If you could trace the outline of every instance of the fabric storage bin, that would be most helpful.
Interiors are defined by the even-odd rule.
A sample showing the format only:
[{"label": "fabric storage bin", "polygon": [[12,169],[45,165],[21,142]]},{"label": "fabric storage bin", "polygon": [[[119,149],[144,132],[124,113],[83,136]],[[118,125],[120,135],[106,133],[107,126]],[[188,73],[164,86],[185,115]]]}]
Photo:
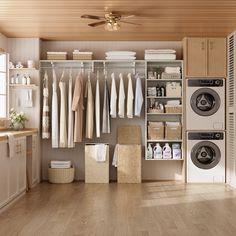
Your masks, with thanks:
[{"label": "fabric storage bin", "polygon": [[161,79],[173,79],[171,80],[177,79],[181,79],[181,74],[179,73],[169,73],[163,72],[161,75]]},{"label": "fabric storage bin", "polygon": [[162,122],[149,122],[148,129],[148,139],[151,140],[163,140],[164,138],[164,123]]},{"label": "fabric storage bin", "polygon": [[51,183],[62,183],[60,184],[66,183],[70,183],[74,181],[74,177],[75,173],[74,167],[68,168],[50,168],[49,166],[48,171],[48,181]]},{"label": "fabric storage bin", "polygon": [[182,93],[182,88],[180,83],[178,82],[169,82],[167,83],[166,84],[166,96],[169,97],[181,97]]},{"label": "fabric storage bin", "polygon": [[96,144],[86,144],[85,147],[85,183],[109,183],[109,145],[106,144],[106,161],[104,162],[97,162],[96,157]]},{"label": "fabric storage bin", "polygon": [[73,51],[73,60],[92,60],[93,54],[92,52],[79,52],[75,51],[74,53]]},{"label": "fabric storage bin", "polygon": [[117,173],[117,182],[120,183],[141,183],[141,145],[139,144],[119,144],[118,148]]},{"label": "fabric storage bin", "polygon": [[165,139],[172,140],[181,140],[182,138],[182,127],[180,123],[178,122],[166,122],[165,131]]},{"label": "fabric storage bin", "polygon": [[148,110],[149,113],[164,113],[164,110],[163,109],[159,109],[153,108],[154,109],[150,108]]},{"label": "fabric storage bin", "polygon": [[47,60],[66,60],[67,58],[67,52],[47,52]]},{"label": "fabric storage bin", "polygon": [[165,112],[168,113],[182,113],[182,105],[165,105]]}]

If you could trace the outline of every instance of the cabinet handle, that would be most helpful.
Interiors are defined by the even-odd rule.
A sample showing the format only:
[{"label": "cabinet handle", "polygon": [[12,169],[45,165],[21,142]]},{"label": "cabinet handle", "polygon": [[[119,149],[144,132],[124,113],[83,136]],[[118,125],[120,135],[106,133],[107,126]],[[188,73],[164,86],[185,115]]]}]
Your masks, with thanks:
[{"label": "cabinet handle", "polygon": [[213,50],[213,43],[214,42],[210,41],[210,50]]},{"label": "cabinet handle", "polygon": [[201,49],[204,50],[205,50],[205,42],[201,42]]}]

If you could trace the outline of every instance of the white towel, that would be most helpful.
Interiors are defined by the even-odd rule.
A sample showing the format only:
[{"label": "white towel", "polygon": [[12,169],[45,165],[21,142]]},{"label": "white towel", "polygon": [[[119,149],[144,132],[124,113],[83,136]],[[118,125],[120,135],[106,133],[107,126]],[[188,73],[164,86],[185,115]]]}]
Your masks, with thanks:
[{"label": "white towel", "polygon": [[127,117],[129,118],[133,118],[133,102],[134,98],[133,89],[131,75],[129,72],[128,77],[128,85],[127,100]]},{"label": "white towel", "polygon": [[112,166],[117,167],[118,163],[118,150],[119,144],[116,144],[114,151],[113,157]]},{"label": "white towel", "polygon": [[153,54],[151,53],[158,54],[156,53],[163,54],[175,54],[176,52],[176,50],[170,49],[148,49],[150,50],[145,50],[145,54]]},{"label": "white towel", "polygon": [[113,56],[108,56],[107,55],[106,60],[134,60],[137,58],[134,56],[124,56],[126,55],[122,56],[123,55],[119,56],[121,55],[115,55]]},{"label": "white towel", "polygon": [[107,145],[105,144],[96,144],[95,147],[96,157],[96,161],[99,162],[104,162],[106,161],[107,149]]},{"label": "white towel", "polygon": [[15,148],[14,150],[15,143],[15,139],[14,135],[9,133],[8,136],[8,141],[9,155],[10,158],[14,157],[15,153]]},{"label": "white towel", "polygon": [[180,73],[181,72],[181,68],[179,67],[165,67],[165,72],[168,73]]},{"label": "white towel", "polygon": [[95,102],[95,115],[96,131],[96,137],[98,137],[98,139],[101,135],[100,134],[101,125],[100,124],[100,89],[99,80],[97,79],[96,83],[96,87]]},{"label": "white towel", "polygon": [[136,54],[136,52],[130,51],[110,51],[105,53],[106,55],[107,56],[120,55],[125,56],[123,55],[128,56],[135,56]]},{"label": "white towel", "polygon": [[176,54],[145,54],[145,60],[175,60],[176,58]]},{"label": "white towel", "polygon": [[70,168],[71,166],[71,161],[51,161],[50,166],[52,168]]},{"label": "white towel", "polygon": [[113,72],[111,75],[112,80],[111,89],[110,104],[110,114],[112,118],[116,118],[117,114],[117,96],[116,85],[115,76]]},{"label": "white towel", "polygon": [[167,105],[180,105],[180,100],[168,100],[167,103]]},{"label": "white towel", "polygon": [[32,93],[32,89],[24,89],[23,91],[22,89],[22,94],[23,92],[22,96],[24,99],[22,102],[22,103],[25,108],[29,108],[33,107],[33,100]]}]

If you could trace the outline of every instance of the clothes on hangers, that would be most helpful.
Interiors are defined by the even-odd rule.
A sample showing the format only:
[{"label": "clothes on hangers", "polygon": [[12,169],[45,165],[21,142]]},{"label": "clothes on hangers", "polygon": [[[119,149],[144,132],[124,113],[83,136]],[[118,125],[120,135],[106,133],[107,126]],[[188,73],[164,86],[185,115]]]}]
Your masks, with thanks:
[{"label": "clothes on hangers", "polygon": [[80,73],[76,78],[75,84],[73,97],[72,104],[72,110],[75,111],[75,119],[74,138],[74,142],[82,142],[83,134],[83,113],[84,109],[83,100],[84,100],[83,93],[83,79]]},{"label": "clothes on hangers", "polygon": [[109,133],[111,132],[110,127],[110,120],[109,103],[109,93],[107,84],[107,80],[105,77],[104,87],[103,108],[103,115],[102,128],[102,132],[105,133]]},{"label": "clothes on hangers", "polygon": [[74,138],[74,112],[72,110],[72,106],[73,90],[72,92],[73,87],[73,83],[72,72],[70,71],[69,79],[68,94],[68,148],[72,148],[75,147]]},{"label": "clothes on hangers", "polygon": [[93,137],[94,119],[94,102],[93,98],[92,87],[90,79],[90,75],[88,75],[88,79],[87,81],[85,94],[85,98],[87,98],[86,118],[86,133],[85,137],[89,139],[92,139]]},{"label": "clothes on hangers", "polygon": [[136,77],[136,81],[135,98],[135,110],[134,115],[140,117],[142,109],[143,101],[143,100],[142,83],[140,78],[138,74],[134,77]]},{"label": "clothes on hangers", "polygon": [[119,85],[119,94],[118,109],[118,114],[120,118],[124,118],[125,116],[125,106],[124,108],[125,100],[125,92],[124,85],[123,76],[121,72],[119,75],[120,80]]},{"label": "clothes on hangers", "polygon": [[99,83],[98,74],[97,75],[96,87],[95,102],[95,115],[96,131],[96,137],[99,138],[100,136],[100,87]]},{"label": "clothes on hangers", "polygon": [[133,101],[134,99],[133,88],[131,74],[129,73],[127,77],[128,77],[128,84],[127,99],[127,117],[129,118],[133,118]]},{"label": "clothes on hangers", "polygon": [[51,130],[52,136],[52,148],[58,148],[59,144],[58,135],[59,131],[58,128],[58,105],[57,88],[57,80],[55,70],[53,67],[52,74],[53,72],[53,76],[52,91],[53,89],[52,98],[52,131]]},{"label": "clothes on hangers", "polygon": [[63,80],[64,76],[64,72],[63,70],[62,75],[59,84],[60,92],[61,96],[60,105],[60,137],[59,146],[63,148],[67,147],[67,120],[66,116],[67,112],[66,113],[67,99],[66,88],[66,84]]},{"label": "clothes on hangers", "polygon": [[110,104],[110,114],[112,118],[116,118],[117,116],[117,96],[116,85],[115,76],[113,72],[111,75],[112,80],[111,85],[111,89]]},{"label": "clothes on hangers", "polygon": [[50,127],[49,122],[50,124],[49,117],[49,95],[48,80],[48,76],[46,70],[44,74],[43,85],[43,101],[42,118],[42,139],[49,139],[50,137],[50,131],[49,129]]}]

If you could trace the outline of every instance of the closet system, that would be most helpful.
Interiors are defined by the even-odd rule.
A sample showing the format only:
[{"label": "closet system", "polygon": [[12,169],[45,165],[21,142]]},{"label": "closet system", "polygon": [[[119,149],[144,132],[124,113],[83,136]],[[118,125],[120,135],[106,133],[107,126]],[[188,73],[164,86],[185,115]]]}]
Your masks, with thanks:
[{"label": "closet system", "polygon": [[[41,71],[43,74],[43,96],[42,119],[42,139],[52,139],[52,148],[73,148],[76,142],[82,142],[84,138],[93,139],[95,132],[96,138],[100,138],[101,134],[109,134],[113,131],[111,129],[110,118],[127,118],[140,117],[143,104],[143,92],[141,79],[139,74],[131,75],[131,73],[123,75],[122,71],[117,75],[113,72],[108,76],[106,69],[101,73],[95,65],[92,69],[97,71],[94,73],[90,70],[86,72],[80,65],[77,69],[75,62],[73,68],[67,65],[68,63],[52,62],[52,68],[41,66]],[[49,73],[51,77],[51,93],[49,87]],[[54,64],[63,64],[61,68]],[[58,72],[61,73],[58,81]],[[118,66],[116,70],[123,69]],[[51,105],[49,100],[51,96]],[[50,111],[52,115],[49,117]],[[108,90],[108,85],[111,88]],[[101,88],[103,86],[103,93]],[[75,75],[73,80],[73,74]]]}]

